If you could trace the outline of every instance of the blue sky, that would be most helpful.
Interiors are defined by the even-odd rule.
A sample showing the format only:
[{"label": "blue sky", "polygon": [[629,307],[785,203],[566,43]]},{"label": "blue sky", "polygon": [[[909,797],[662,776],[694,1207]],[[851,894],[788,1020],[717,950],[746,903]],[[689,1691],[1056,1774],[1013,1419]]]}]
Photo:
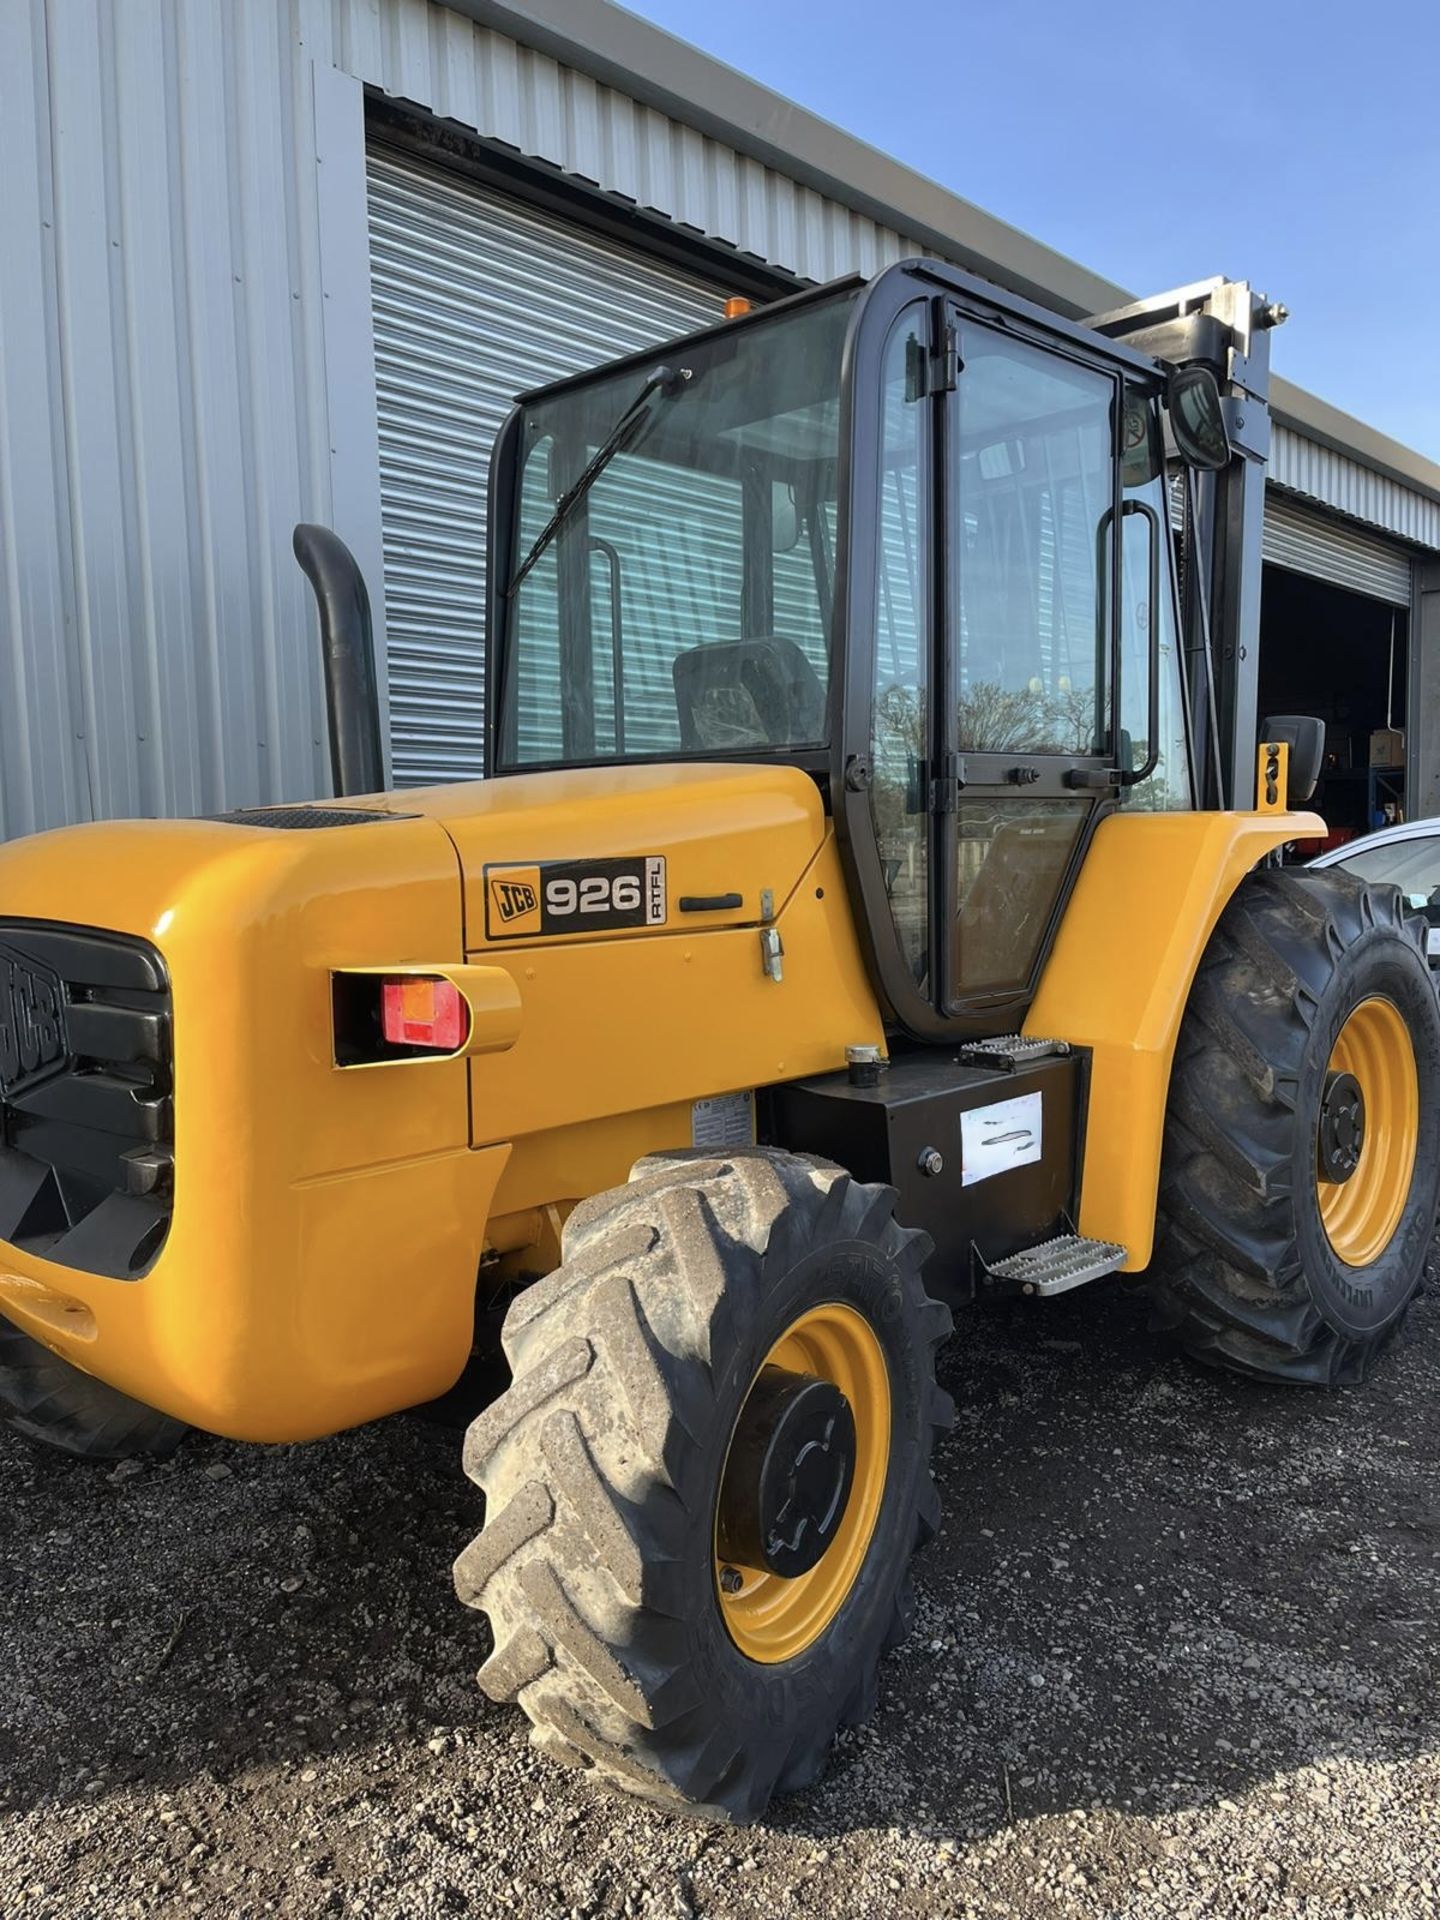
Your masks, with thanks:
[{"label": "blue sky", "polygon": [[1369,423],[1440,461],[1440,3],[1435,0],[1257,0],[1250,7],[1093,9],[1068,0],[945,0],[923,7],[825,0],[631,0],[635,10],[1118,283],[1147,294],[1218,272],[1251,279],[1292,309],[1273,346],[1277,370]]}]

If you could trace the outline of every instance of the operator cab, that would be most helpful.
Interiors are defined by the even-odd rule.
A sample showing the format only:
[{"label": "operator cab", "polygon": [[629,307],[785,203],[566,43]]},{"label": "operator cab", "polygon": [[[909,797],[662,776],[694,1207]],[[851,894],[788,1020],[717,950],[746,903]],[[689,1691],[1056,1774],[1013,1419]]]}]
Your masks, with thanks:
[{"label": "operator cab", "polygon": [[869,957],[892,1023],[924,1039],[1017,1029],[1092,830],[1113,808],[1184,809],[1196,805],[1165,484],[1164,367],[1151,358],[935,263],[915,261],[787,300],[678,344],[527,396],[496,446],[491,554],[489,764],[494,773],[651,760],[782,758],[811,772],[829,796]]}]

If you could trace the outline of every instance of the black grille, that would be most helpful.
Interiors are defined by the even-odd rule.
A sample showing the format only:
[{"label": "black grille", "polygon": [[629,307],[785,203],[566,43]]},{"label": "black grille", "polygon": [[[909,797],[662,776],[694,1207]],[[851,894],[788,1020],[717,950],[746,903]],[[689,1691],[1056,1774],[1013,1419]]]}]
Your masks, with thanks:
[{"label": "black grille", "polygon": [[367,823],[378,823],[417,817],[383,810],[310,807],[274,807],[239,810],[207,817],[211,822],[269,829],[300,830],[345,827]]},{"label": "black grille", "polygon": [[171,1000],[168,976],[160,954],[147,943],[109,932],[36,921],[0,919],[0,1238],[22,1250],[83,1271],[130,1279],[142,1275],[157,1257],[169,1227],[173,1198],[173,1132]]}]

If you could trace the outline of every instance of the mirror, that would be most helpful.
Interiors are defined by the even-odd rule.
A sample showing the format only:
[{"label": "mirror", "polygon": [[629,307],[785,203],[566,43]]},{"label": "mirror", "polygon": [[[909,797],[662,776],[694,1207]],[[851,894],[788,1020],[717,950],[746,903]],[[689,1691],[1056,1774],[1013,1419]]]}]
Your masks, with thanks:
[{"label": "mirror", "polygon": [[1313,716],[1280,715],[1265,717],[1261,734],[1262,742],[1286,742],[1290,749],[1286,804],[1292,808],[1304,805],[1313,795],[1321,771],[1325,747],[1325,728],[1322,720]]},{"label": "mirror", "polygon": [[1122,415],[1121,446],[1122,486],[1128,490],[1142,488],[1150,483],[1163,470],[1164,456],[1157,409],[1153,399],[1127,392]]},{"label": "mirror", "polygon": [[1166,402],[1174,441],[1187,465],[1203,471],[1218,471],[1227,466],[1231,453],[1218,383],[1211,368],[1198,364],[1173,369],[1169,377]]},{"label": "mirror", "polygon": [[801,531],[801,522],[794,485],[781,481],[772,481],[772,551],[776,554],[790,553],[798,543]]}]

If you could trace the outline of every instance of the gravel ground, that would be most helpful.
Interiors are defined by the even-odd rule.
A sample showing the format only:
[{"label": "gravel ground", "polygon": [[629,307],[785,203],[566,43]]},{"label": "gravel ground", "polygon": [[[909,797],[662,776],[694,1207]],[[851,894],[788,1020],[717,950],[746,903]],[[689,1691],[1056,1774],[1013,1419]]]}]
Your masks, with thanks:
[{"label": "gravel ground", "polygon": [[256,1450],[195,1438],[168,1464],[87,1471],[0,1432],[0,1916],[207,1915],[854,1916],[1404,1916],[1440,1915],[1440,1475],[1440,1287],[1433,1281],[1371,1386],[1339,1396],[1260,1391],[1191,1369],[1145,1332],[1143,1305],[1114,1287],[965,1318],[944,1367],[960,1416],[939,1464],[946,1525],[917,1567],[917,1628],[888,1665],[877,1719],[841,1743],[826,1781],[752,1830],[711,1829],[602,1797],[532,1753],[520,1715],[485,1703],[470,1677],[487,1649],[485,1627],[453,1602],[448,1563],[478,1517],[451,1431],[409,1417],[307,1448]]}]

